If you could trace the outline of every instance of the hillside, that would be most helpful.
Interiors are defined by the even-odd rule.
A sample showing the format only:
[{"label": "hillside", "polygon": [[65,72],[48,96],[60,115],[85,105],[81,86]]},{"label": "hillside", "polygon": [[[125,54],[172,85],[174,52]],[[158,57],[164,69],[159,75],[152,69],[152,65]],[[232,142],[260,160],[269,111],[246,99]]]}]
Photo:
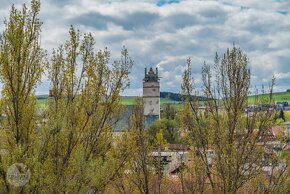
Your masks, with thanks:
[{"label": "hillside", "polygon": [[[161,101],[161,106],[165,104],[173,104],[177,105],[183,102],[182,101],[180,94],[176,93],[168,92],[161,92],[160,94],[161,98],[160,103]],[[273,98],[274,102],[290,101],[290,92],[276,92],[278,93],[273,93]],[[133,105],[134,101],[137,97],[135,96],[122,96],[121,99],[123,105]],[[47,103],[47,95],[40,95],[38,96],[37,97],[37,102],[40,107],[45,107]],[[249,104],[253,104],[256,96],[249,96],[248,100]],[[259,98],[269,97],[269,94],[264,94],[262,95],[258,95]],[[206,100],[202,97],[199,97],[200,102]]]},{"label": "hillside", "polygon": [[[180,94],[173,93],[169,93],[169,95],[168,96],[168,92],[161,92],[161,97],[160,101],[161,105],[166,104],[177,104],[181,103],[181,99],[177,97]],[[132,105],[134,104],[134,100],[138,97],[136,96],[122,96],[121,98],[122,104],[128,106],[128,105]],[[38,96],[37,97],[37,102],[40,107],[45,107],[47,103],[47,100],[48,96],[46,95],[40,95]]]},{"label": "hillside", "polygon": [[[290,103],[290,92],[276,92],[278,93],[273,93],[273,101],[276,102],[289,101]],[[256,97],[256,95],[252,95],[254,96],[249,96],[248,100],[249,104],[253,104]],[[262,94],[257,96],[259,97],[257,98],[262,98],[269,97],[269,94]]]}]

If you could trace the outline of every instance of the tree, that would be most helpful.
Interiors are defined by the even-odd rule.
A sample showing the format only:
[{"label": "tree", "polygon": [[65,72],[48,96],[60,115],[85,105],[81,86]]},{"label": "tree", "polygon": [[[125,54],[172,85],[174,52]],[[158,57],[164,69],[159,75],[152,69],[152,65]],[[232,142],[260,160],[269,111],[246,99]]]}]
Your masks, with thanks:
[{"label": "tree", "polygon": [[172,144],[179,143],[180,135],[180,134],[177,122],[175,120],[163,119],[162,119],[155,122],[149,126],[148,131],[149,136],[149,140],[152,145],[157,145],[157,135],[158,133],[162,133],[164,138],[166,142]]},{"label": "tree", "polygon": [[[248,96],[250,92],[250,72],[248,68],[248,58],[239,48],[235,47],[228,49],[222,58],[216,54],[214,68],[213,72],[210,65],[204,64],[202,70],[203,92],[204,96],[209,100],[205,102],[206,108],[203,114],[199,109],[197,100],[190,100],[190,95],[195,92],[193,80],[191,77],[191,60],[187,60],[187,68],[183,75],[183,82],[182,86],[183,94],[187,96],[185,106],[183,117],[184,128],[188,130],[191,138],[192,146],[198,157],[200,157],[207,176],[207,179],[210,184],[211,192],[226,193],[236,193],[252,179],[262,174],[262,163],[264,154],[263,147],[259,145],[261,138],[269,133],[269,127],[274,123],[273,110],[269,109],[262,111],[255,110],[255,112],[250,114],[243,113],[243,108],[247,106]],[[274,80],[270,86],[270,96],[262,99],[256,99],[256,105],[273,102],[271,96]]]},{"label": "tree", "polygon": [[278,119],[282,119],[285,123],[285,117],[284,112],[281,108],[278,118]]},{"label": "tree", "polygon": [[162,133],[166,142],[172,144],[180,143],[181,138],[180,137],[179,121],[177,116],[176,116],[178,112],[172,105],[168,104],[166,104],[163,113],[162,111],[161,119],[151,124],[148,129],[147,132],[149,135],[149,140],[151,144],[156,146],[158,141],[157,140],[157,135],[158,133]]},{"label": "tree", "polygon": [[153,168],[153,161],[151,155],[152,151],[152,147],[149,143],[148,139],[148,135],[145,130],[145,121],[143,103],[141,98],[137,98],[134,103],[131,114],[128,129],[121,133],[126,134],[130,137],[131,141],[126,142],[131,145],[132,149],[130,150],[131,154],[130,160],[127,160],[127,165],[125,171],[121,172],[118,176],[117,180],[113,182],[111,188],[109,187],[108,193],[143,193],[147,194],[152,192],[153,182],[152,184]]},{"label": "tree", "polygon": [[174,120],[176,116],[177,112],[176,108],[172,105],[170,104],[166,104],[164,110],[161,114],[161,118],[172,120]]},{"label": "tree", "polygon": [[124,149],[122,142],[116,140],[113,135],[114,123],[116,123],[121,112],[120,99],[120,94],[129,84],[129,80],[128,75],[133,62],[129,56],[127,49],[124,48],[121,53],[121,59],[109,65],[110,54],[107,48],[94,54],[94,41],[91,34],[85,34],[81,42],[79,32],[72,27],[69,30],[70,38],[65,44],[54,51],[49,67],[50,71],[49,75],[53,96],[49,101],[47,113],[47,122],[43,125],[41,150],[39,158],[42,163],[48,162],[42,167],[49,172],[43,178],[45,182],[50,180],[54,187],[43,185],[47,192],[51,193],[64,192],[74,193],[85,192],[91,188],[98,192],[104,191],[106,187],[115,177],[124,166],[130,154],[130,149]]},{"label": "tree", "polygon": [[14,163],[24,163],[29,168],[33,167],[34,163],[33,158],[35,153],[35,149],[34,145],[35,141],[36,117],[36,104],[34,92],[36,85],[40,82],[45,66],[45,54],[40,46],[40,35],[41,23],[38,17],[40,6],[40,2],[36,0],[31,1],[31,10],[24,5],[21,10],[17,10],[13,5],[10,14],[9,19],[4,21],[5,29],[1,36],[0,43],[0,79],[3,84],[1,101],[3,118],[2,125],[5,131],[8,141],[8,150],[9,154],[5,156],[0,156],[0,171],[1,179],[0,183],[1,191],[6,193],[13,192],[23,192],[27,190],[23,187],[15,188],[7,182],[7,168]]},{"label": "tree", "polygon": [[[123,110],[120,104],[120,93],[129,86],[129,73],[133,63],[126,48],[122,49],[120,59],[110,63],[110,53],[106,48],[95,53],[95,43],[91,34],[80,35],[72,26],[69,31],[70,38],[64,45],[53,51],[51,60],[47,63],[39,42],[41,23],[38,18],[40,7],[39,1],[33,0],[31,4],[31,11],[24,5],[21,11],[16,10],[13,5],[10,14],[9,20],[5,22],[6,26],[1,38],[0,50],[1,80],[3,84],[2,96],[1,100],[3,119],[2,125],[5,130],[8,142],[8,155],[0,155],[0,192],[7,193],[84,193],[90,190],[101,192],[105,190],[107,185],[115,179],[119,172],[123,170],[130,155],[131,145],[126,143],[126,136],[116,137],[113,132],[114,126]],[[33,90],[41,77],[46,66],[48,70],[48,76],[51,83],[52,97],[48,99],[48,105],[44,110],[38,111]],[[10,176],[8,172],[11,167],[29,171],[25,184],[11,184],[11,179],[15,179],[14,175]]]},{"label": "tree", "polygon": [[135,158],[133,164],[131,168],[134,174],[132,177],[132,181],[137,187],[139,192],[142,193],[149,194],[150,192],[150,178],[151,174],[150,169],[150,164],[153,164],[151,163],[149,155],[152,150],[150,146],[148,141],[148,137],[145,130],[145,126],[144,113],[143,103],[141,99],[137,99],[133,108],[133,112],[131,116],[131,122],[130,127],[135,137],[136,147],[136,153]]}]

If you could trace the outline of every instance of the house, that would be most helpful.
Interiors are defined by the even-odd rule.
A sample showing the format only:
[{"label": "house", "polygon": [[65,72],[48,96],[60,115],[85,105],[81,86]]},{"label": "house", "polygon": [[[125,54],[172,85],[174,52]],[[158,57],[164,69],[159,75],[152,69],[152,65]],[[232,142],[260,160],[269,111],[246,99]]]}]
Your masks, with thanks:
[{"label": "house", "polygon": [[283,123],[279,124],[282,126],[284,126],[289,137],[290,131],[290,120],[288,121],[287,121]]}]

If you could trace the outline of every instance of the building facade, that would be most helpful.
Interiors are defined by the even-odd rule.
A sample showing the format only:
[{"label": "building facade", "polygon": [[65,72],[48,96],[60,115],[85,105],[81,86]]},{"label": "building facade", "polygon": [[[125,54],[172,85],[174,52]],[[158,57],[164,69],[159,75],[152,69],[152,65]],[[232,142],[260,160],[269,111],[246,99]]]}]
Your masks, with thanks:
[{"label": "building facade", "polygon": [[145,75],[143,81],[143,101],[145,120],[145,125],[147,126],[151,123],[159,119],[160,119],[160,79],[158,76],[158,69],[157,67],[155,73],[151,66],[151,68],[147,73],[147,68],[145,68]]}]

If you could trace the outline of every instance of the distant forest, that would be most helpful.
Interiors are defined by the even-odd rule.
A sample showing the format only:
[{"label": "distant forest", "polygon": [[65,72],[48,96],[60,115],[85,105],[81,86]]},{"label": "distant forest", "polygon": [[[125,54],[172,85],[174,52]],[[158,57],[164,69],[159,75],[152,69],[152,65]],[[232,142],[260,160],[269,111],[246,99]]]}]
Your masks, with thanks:
[{"label": "distant forest", "polygon": [[[166,92],[160,92],[160,97],[163,98],[168,98],[175,101],[183,101],[184,99],[184,95],[178,94],[180,93]],[[191,99],[198,98],[199,101],[205,101],[206,99],[205,97],[197,96],[193,96],[192,94]]]}]

